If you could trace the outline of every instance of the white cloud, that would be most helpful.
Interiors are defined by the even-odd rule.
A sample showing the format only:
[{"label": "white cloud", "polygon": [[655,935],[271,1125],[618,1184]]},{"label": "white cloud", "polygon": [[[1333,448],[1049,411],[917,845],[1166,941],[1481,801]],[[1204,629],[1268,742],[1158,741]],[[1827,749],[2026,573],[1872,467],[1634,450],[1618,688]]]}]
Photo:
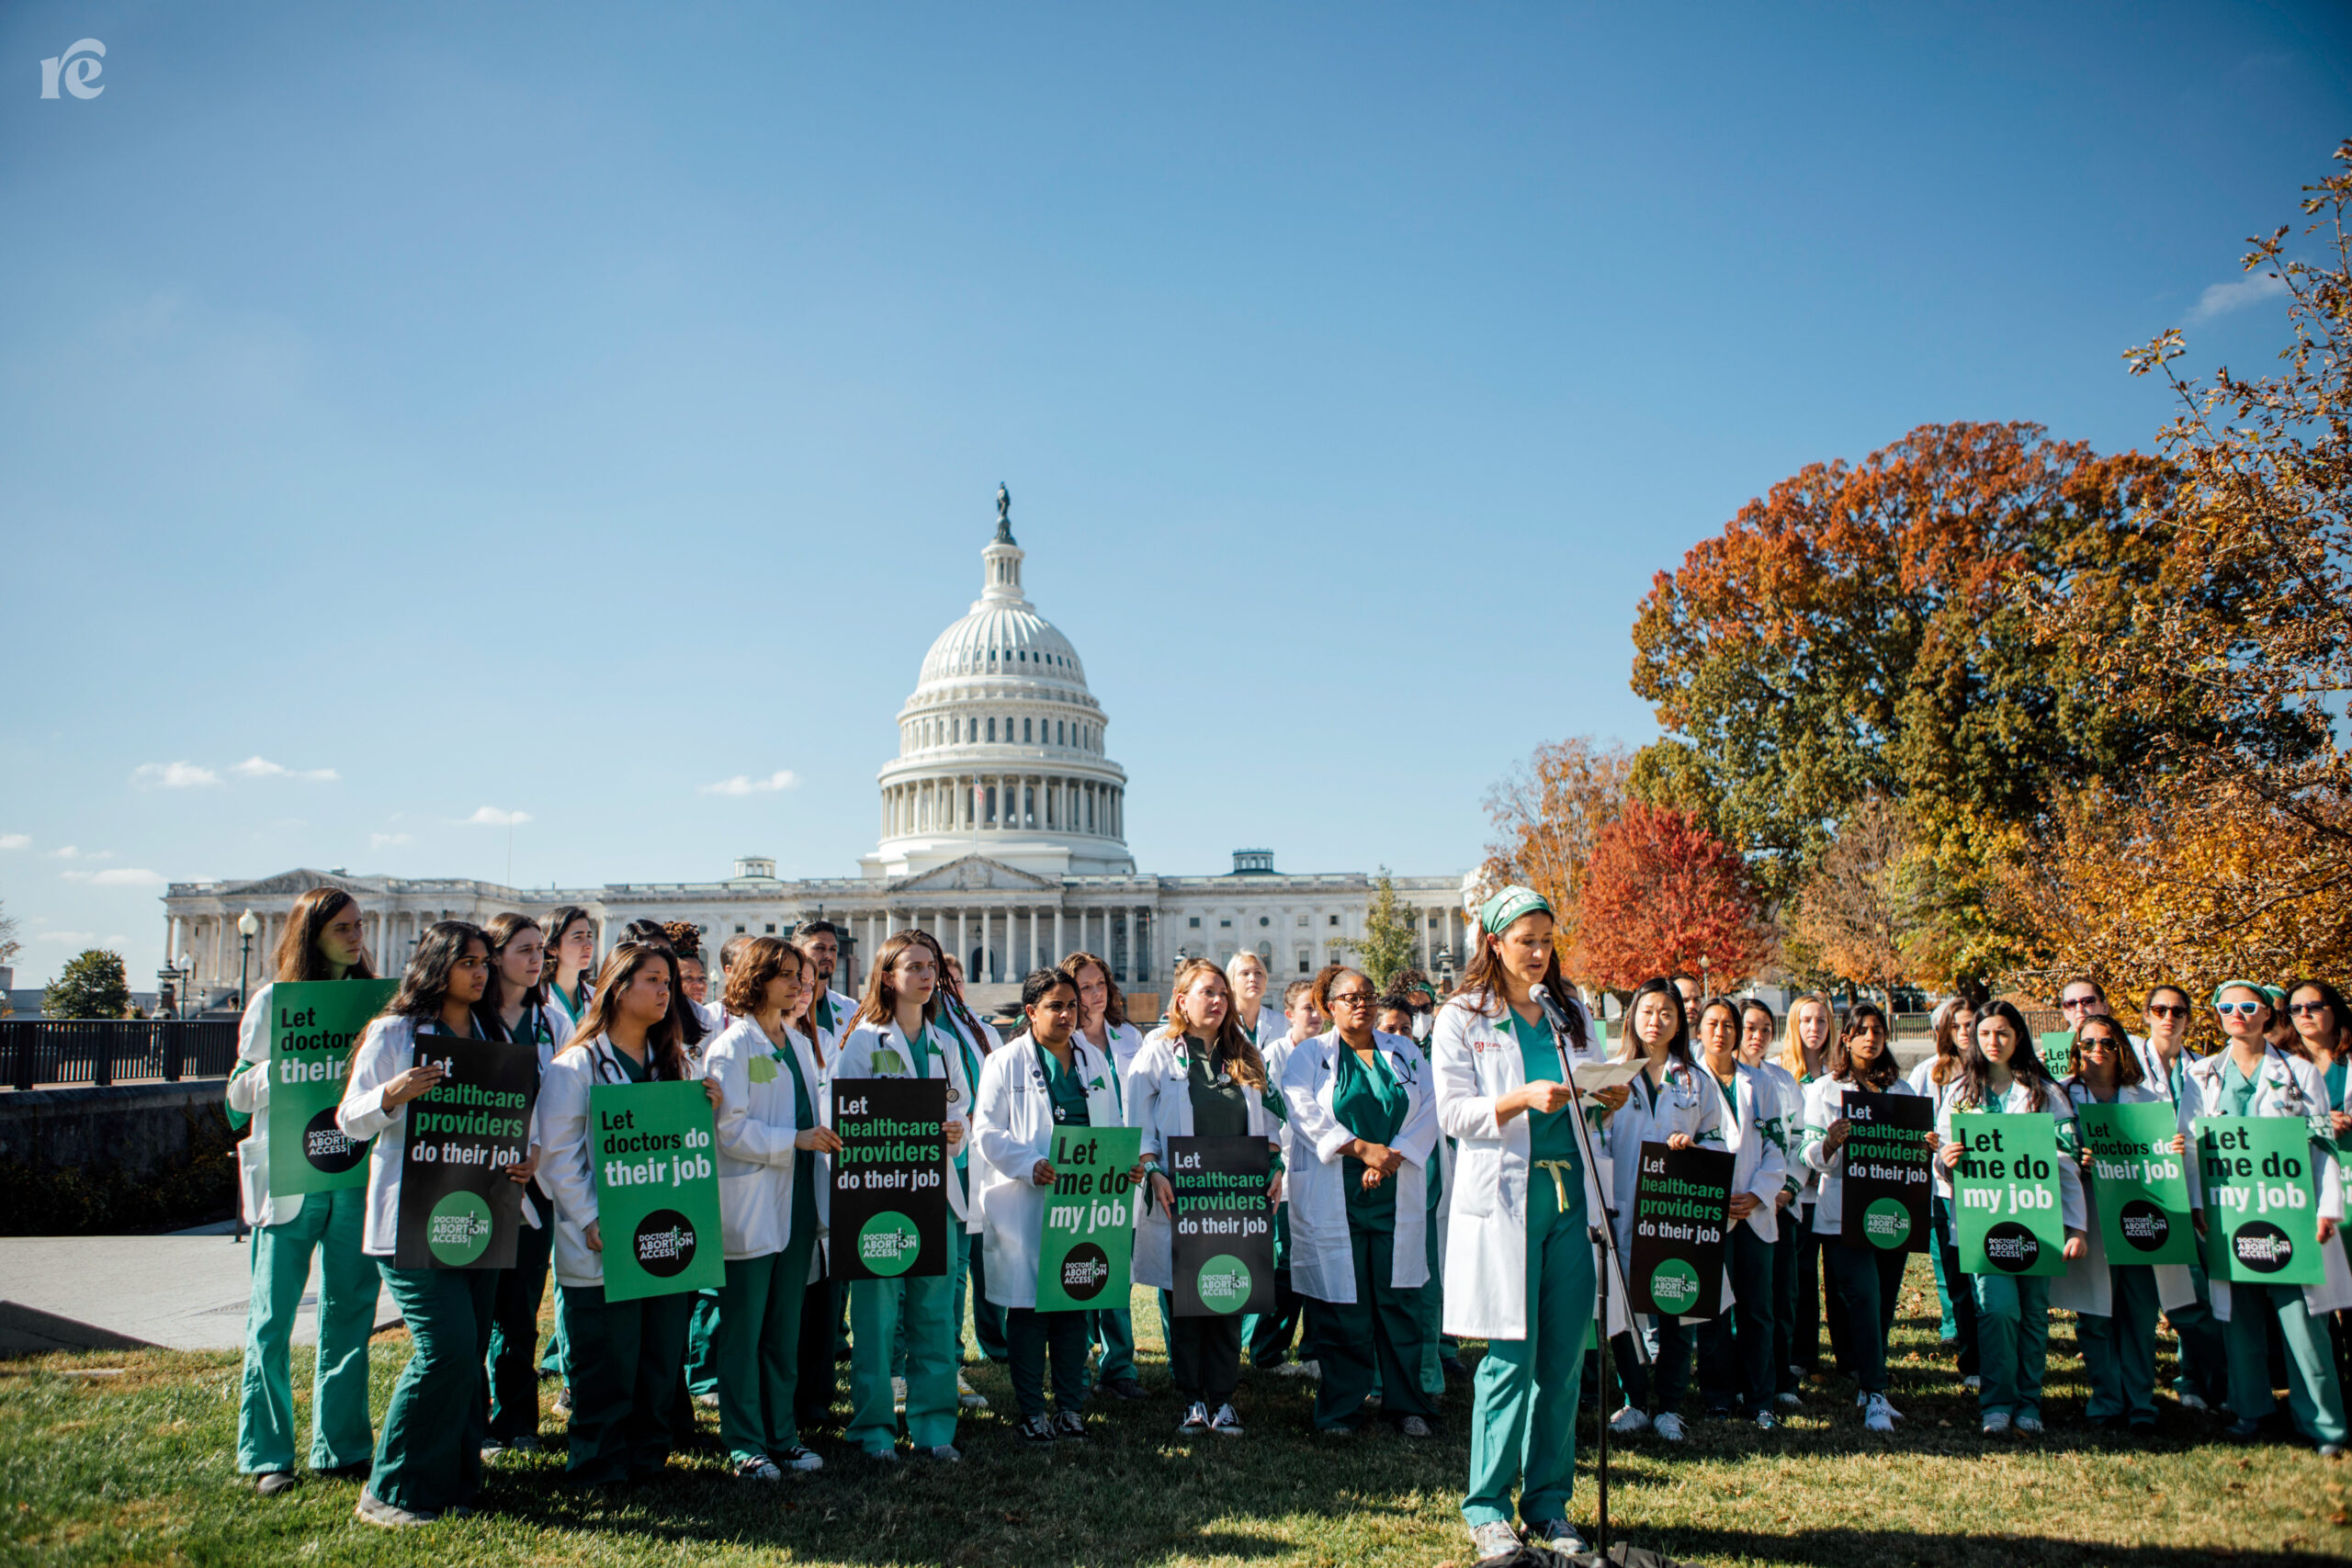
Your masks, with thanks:
[{"label": "white cloud", "polygon": [[2190,322],[2199,322],[2256,304],[2264,300],[2286,295],[2289,291],[2285,279],[2275,273],[2257,274],[2236,281],[2208,286],[2188,316]]},{"label": "white cloud", "polygon": [[108,860],[114,858],[113,852],[98,852],[87,853],[79,851],[76,846],[69,844],[51,852],[46,852],[46,857],[62,860]]},{"label": "white cloud", "polygon": [[533,819],[529,813],[518,810],[509,811],[489,806],[482,806],[460,825],[481,825],[502,827],[511,827],[526,823]]},{"label": "white cloud", "polygon": [[370,847],[379,849],[389,846],[405,844],[413,841],[412,836],[404,832],[375,832],[370,835]]},{"label": "white cloud", "polygon": [[167,788],[175,788],[217,785],[222,781],[213,770],[183,761],[168,763],[149,763],[139,766],[134,773],[134,779],[138,782]]},{"label": "white cloud", "polygon": [[798,781],[796,773],[788,770],[778,770],[767,777],[755,779],[747,775],[738,775],[714,784],[699,786],[698,794],[741,796],[758,793],[775,792],[795,787]]},{"label": "white cloud", "polygon": [[32,939],[37,942],[64,944],[85,943],[95,940],[96,933],[85,931],[50,931],[38,933]]},{"label": "white cloud", "polygon": [[28,848],[31,841],[30,836],[23,834],[0,834],[0,851],[11,851]]},{"label": "white cloud", "polygon": [[145,868],[118,867],[95,872],[69,870],[61,874],[64,880],[103,887],[158,887],[165,885],[165,879],[156,872]]},{"label": "white cloud", "polygon": [[294,770],[255,755],[231,766],[230,772],[245,778],[289,777],[307,781],[330,782],[339,779],[337,772],[331,768]]}]

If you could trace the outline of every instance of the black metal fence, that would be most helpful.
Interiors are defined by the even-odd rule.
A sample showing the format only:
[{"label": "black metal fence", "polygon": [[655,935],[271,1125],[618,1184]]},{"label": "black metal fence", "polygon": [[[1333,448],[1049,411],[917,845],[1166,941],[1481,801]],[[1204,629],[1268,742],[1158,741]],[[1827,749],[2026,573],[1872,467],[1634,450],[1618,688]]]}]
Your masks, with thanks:
[{"label": "black metal fence", "polygon": [[12,1088],[21,1090],[48,1087],[106,1087],[119,1082],[227,1077],[236,1064],[238,1022],[234,1020],[164,1021],[0,1021],[0,1066]]}]

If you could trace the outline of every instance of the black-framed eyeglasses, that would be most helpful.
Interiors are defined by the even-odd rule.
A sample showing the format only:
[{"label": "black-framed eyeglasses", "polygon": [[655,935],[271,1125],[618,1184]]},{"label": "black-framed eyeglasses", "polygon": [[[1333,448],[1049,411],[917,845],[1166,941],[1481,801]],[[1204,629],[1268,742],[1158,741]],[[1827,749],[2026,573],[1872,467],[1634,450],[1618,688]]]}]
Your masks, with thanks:
[{"label": "black-framed eyeglasses", "polygon": [[1331,994],[1328,999],[1333,1006],[1369,1006],[1375,998],[1371,991],[1353,992]]}]

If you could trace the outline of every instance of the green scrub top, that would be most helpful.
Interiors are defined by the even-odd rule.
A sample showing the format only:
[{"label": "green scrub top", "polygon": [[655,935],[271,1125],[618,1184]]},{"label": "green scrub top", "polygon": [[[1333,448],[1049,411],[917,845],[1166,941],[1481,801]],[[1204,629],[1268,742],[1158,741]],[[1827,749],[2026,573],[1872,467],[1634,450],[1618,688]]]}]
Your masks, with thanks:
[{"label": "green scrub top", "polygon": [[[1569,1081],[1548,1025],[1541,1021],[1530,1023],[1507,1008],[1506,1020],[1519,1044],[1526,1081],[1548,1080],[1566,1083]],[[1567,1161],[1575,1171],[1581,1174],[1576,1130],[1570,1118],[1578,1113],[1576,1107],[1555,1112],[1525,1111],[1531,1133],[1531,1158],[1537,1161],[1557,1160]],[[1571,1190],[1581,1193],[1581,1186],[1572,1184]]]},{"label": "green scrub top", "polygon": [[1188,1037],[1187,1049],[1190,1065],[1188,1086],[1195,1136],[1245,1136],[1250,1132],[1245,1086],[1224,1071],[1221,1058],[1214,1068],[1210,1061],[1215,1050],[1196,1037]]},{"label": "green scrub top", "polygon": [[1075,1068],[1075,1054],[1071,1067],[1064,1067],[1052,1051],[1039,1045],[1036,1052],[1044,1064],[1048,1095],[1056,1125],[1088,1126],[1091,1122],[1086,1087],[1080,1080]]},{"label": "green scrub top", "polygon": [[[815,1155],[813,1150],[795,1149],[793,1235],[812,1234],[817,1223]],[[788,1043],[784,1049],[771,1049],[772,1057],[788,1068],[793,1081],[796,1126],[805,1131],[816,1125],[817,1120],[809,1089],[796,1054]]]},{"label": "green scrub top", "polygon": [[2230,1107],[2229,1113],[2241,1117],[2248,1114],[2250,1103],[2257,1087],[2258,1074],[2254,1077],[2249,1077],[2240,1072],[2233,1056],[2223,1063],[2222,1084],[2224,1097]]},{"label": "green scrub top", "polygon": [[[1333,1103],[1336,1119],[1358,1139],[1386,1145],[1392,1142],[1408,1108],[1406,1094],[1388,1063],[1375,1050],[1374,1065],[1368,1066],[1343,1040],[1338,1043]],[[1387,1234],[1395,1229],[1396,1187],[1394,1179],[1385,1179],[1370,1191],[1363,1190],[1364,1162],[1349,1156],[1342,1160],[1346,1211],[1351,1230]]]},{"label": "green scrub top", "polygon": [[650,1050],[643,1063],[639,1061],[615,1045],[612,1050],[612,1055],[630,1078],[632,1083],[642,1084],[650,1080],[652,1074],[652,1066]]},{"label": "green scrub top", "polygon": [[812,1005],[812,1016],[819,1028],[827,1032],[835,1031],[836,1023],[829,994],[820,989]]}]

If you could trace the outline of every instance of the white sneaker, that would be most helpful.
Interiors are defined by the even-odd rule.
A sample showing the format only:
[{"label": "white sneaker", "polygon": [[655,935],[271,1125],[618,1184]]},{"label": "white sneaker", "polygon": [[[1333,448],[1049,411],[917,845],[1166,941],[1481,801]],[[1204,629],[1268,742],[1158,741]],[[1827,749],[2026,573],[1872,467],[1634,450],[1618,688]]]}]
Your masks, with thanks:
[{"label": "white sneaker", "polygon": [[904,1415],[908,1393],[908,1386],[905,1379],[900,1377],[892,1378],[894,1409],[897,1414]]},{"label": "white sneaker", "polygon": [[821,1456],[803,1447],[797,1447],[784,1453],[773,1456],[774,1461],[785,1470],[798,1472],[812,1472],[824,1467]]},{"label": "white sneaker", "polygon": [[1973,1393],[1981,1392],[1982,1384],[1981,1376],[1973,1374],[1962,1379],[1962,1385],[1965,1391]]},{"label": "white sneaker", "polygon": [[2007,1433],[2011,1428],[2011,1419],[2007,1412],[1995,1411],[1984,1415],[1982,1425],[1982,1433],[1986,1436],[1998,1436]]},{"label": "white sneaker", "polygon": [[1776,1403],[1784,1408],[1792,1409],[1802,1408],[1803,1403],[1802,1396],[1794,1391],[1781,1393],[1776,1396]]},{"label": "white sneaker", "polygon": [[782,1479],[782,1471],[765,1455],[755,1455],[741,1461],[736,1468],[735,1474],[738,1480],[762,1482],[776,1482]]},{"label": "white sneaker", "polygon": [[1529,1540],[1541,1544],[1555,1553],[1567,1556],[1580,1556],[1589,1552],[1589,1546],[1574,1527],[1565,1519],[1552,1519],[1531,1526],[1529,1529]]},{"label": "white sneaker", "polygon": [[963,1373],[959,1371],[956,1378],[959,1406],[966,1409],[985,1409],[989,1407],[988,1398],[972,1388]]},{"label": "white sneaker", "polygon": [[1755,1413],[1753,1423],[1757,1429],[1767,1431],[1773,1430],[1777,1426],[1776,1419],[1770,1410],[1759,1409]]},{"label": "white sneaker", "polygon": [[1622,1435],[1633,1435],[1649,1429],[1652,1422],[1646,1413],[1628,1403],[1610,1418],[1610,1427],[1612,1432]]},{"label": "white sneaker", "polygon": [[1180,1436],[1192,1436],[1206,1433],[1210,1424],[1210,1412],[1204,1402],[1194,1401],[1189,1406],[1180,1424],[1178,1430]]},{"label": "white sneaker", "polygon": [[1272,1370],[1275,1375],[1285,1378],[1319,1377],[1319,1366],[1313,1362],[1298,1360],[1288,1360],[1279,1364]]},{"label": "white sneaker", "polygon": [[2043,1424],[2037,1415],[2027,1413],[2017,1416],[2014,1420],[2014,1429],[2020,1434],[2038,1436],[2043,1432]]},{"label": "white sneaker", "polygon": [[1208,1429],[1212,1434],[1222,1437],[1238,1438],[1244,1435],[1244,1429],[1237,1412],[1229,1403],[1220,1404],[1209,1424]]},{"label": "white sneaker", "polygon": [[1686,1434],[1684,1425],[1678,1414],[1668,1412],[1657,1415],[1653,1424],[1654,1429],[1658,1437],[1671,1442],[1679,1442],[1684,1440]]},{"label": "white sneaker", "polygon": [[1872,1394],[1868,1397],[1864,1423],[1866,1429],[1875,1432],[1892,1432],[1897,1415],[1883,1394]]},{"label": "white sneaker", "polygon": [[1496,1521],[1471,1528],[1470,1534],[1475,1551],[1480,1560],[1511,1557],[1519,1552],[1521,1544],[1518,1536],[1509,1522]]},{"label": "white sneaker", "polygon": [[2199,1411],[2207,1411],[2210,1407],[2208,1402],[2199,1395],[2192,1393],[2179,1393],[2175,1395],[2177,1404],[2185,1410]]}]

